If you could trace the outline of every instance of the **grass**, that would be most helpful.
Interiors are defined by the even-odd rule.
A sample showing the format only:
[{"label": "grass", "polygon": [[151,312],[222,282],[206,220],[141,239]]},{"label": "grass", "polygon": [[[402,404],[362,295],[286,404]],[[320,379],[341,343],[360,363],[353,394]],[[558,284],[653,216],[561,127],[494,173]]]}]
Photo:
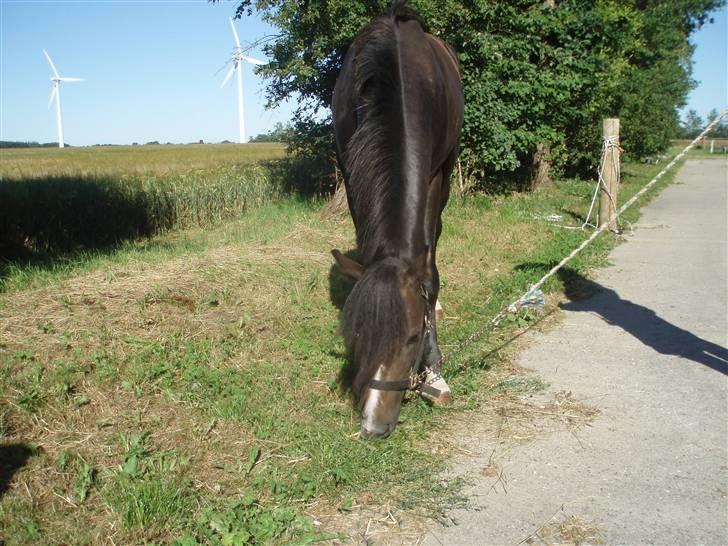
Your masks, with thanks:
[{"label": "grass", "polygon": [[46,266],[64,261],[77,262],[87,253],[113,251],[128,241],[137,241],[159,233],[193,227],[209,228],[237,215],[249,208],[274,201],[282,195],[321,193],[329,181],[324,177],[311,183],[317,167],[303,161],[286,158],[281,144],[250,144],[246,145],[107,147],[62,150],[54,149],[19,149],[3,150],[0,165],[0,256],[9,260],[0,260],[0,283],[6,275],[5,269],[19,262]]},{"label": "grass", "polygon": [[5,179],[26,179],[50,177],[88,177],[105,178],[134,177],[139,175],[160,177],[182,173],[215,170],[222,166],[241,166],[285,156],[285,146],[278,143],[254,143],[242,145],[236,144],[113,146],[70,148],[24,148],[0,149],[0,178]]},{"label": "grass", "polygon": [[[337,319],[346,282],[333,270],[328,250],[353,246],[353,229],[348,218],[320,218],[320,203],[282,198],[210,227],[167,233],[51,267],[15,267],[7,271],[0,307],[0,455],[14,454],[3,475],[13,476],[0,500],[0,533],[7,543],[149,543],[204,544],[309,542],[352,532],[353,516],[373,506],[387,505],[396,518],[440,514],[459,499],[459,484],[438,478],[452,449],[448,433],[467,412],[526,412],[522,397],[545,387],[508,364],[509,339],[541,318],[536,312],[523,312],[447,361],[445,372],[458,400],[451,408],[435,408],[408,396],[397,432],[384,442],[358,439],[358,414],[341,379],[345,366]],[[544,193],[455,198],[446,211],[439,260],[446,317],[439,333],[446,354],[527,287],[588,234],[564,229],[544,219],[560,213],[563,223],[580,224],[594,186],[566,179]],[[606,235],[570,264],[567,276],[555,277],[545,287],[555,300],[566,282],[606,263],[607,253],[620,238]],[[623,202],[656,173],[662,165],[625,164]],[[635,223],[638,211],[629,211],[627,219]]]}]

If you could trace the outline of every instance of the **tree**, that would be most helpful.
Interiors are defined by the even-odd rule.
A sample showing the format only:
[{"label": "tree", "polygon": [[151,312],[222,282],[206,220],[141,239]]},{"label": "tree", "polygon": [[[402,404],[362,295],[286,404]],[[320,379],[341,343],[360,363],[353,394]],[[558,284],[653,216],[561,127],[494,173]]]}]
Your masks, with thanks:
[{"label": "tree", "polygon": [[698,136],[704,127],[704,123],[702,119],[698,114],[696,110],[692,109],[687,112],[683,125],[683,136],[686,138],[692,139]]},{"label": "tree", "polygon": [[[549,164],[557,171],[585,172],[597,165],[601,143],[601,118],[621,117],[623,130],[622,147],[635,156],[651,154],[667,145],[678,124],[676,108],[683,104],[692,85],[689,34],[709,20],[710,11],[724,5],[725,0],[562,0],[554,3],[541,0],[411,0],[409,4],[421,14],[430,32],[445,39],[459,52],[466,104],[461,150],[464,174],[484,182],[507,173],[528,175],[538,146],[547,147]],[[300,100],[294,116],[293,150],[333,162],[333,144],[328,107],[342,58],[355,33],[375,15],[385,12],[391,0],[306,0],[303,4],[298,0],[243,0],[237,7],[238,17],[257,11],[263,19],[281,31],[263,46],[272,63],[258,70],[268,79],[267,98],[272,107],[293,96]]]},{"label": "tree", "polygon": [[648,1],[642,0],[633,3],[640,16],[640,43],[629,60],[629,76],[619,95],[618,111],[623,120],[623,146],[633,158],[651,155],[663,150],[669,145],[669,141],[679,129],[678,108],[685,106],[687,95],[697,83],[691,79],[693,46],[689,42],[689,36],[702,25],[710,21],[710,12],[724,5],[723,1],[701,0]]},{"label": "tree", "polygon": [[[708,135],[709,137],[716,138],[728,138],[728,116],[725,116],[714,128]],[[720,112],[714,107],[709,113],[707,119],[707,123],[710,123],[720,116]]]},{"label": "tree", "polygon": [[267,133],[262,133],[250,139],[250,142],[288,142],[291,138],[294,129],[290,123],[285,125],[281,122],[277,122],[272,130]]}]

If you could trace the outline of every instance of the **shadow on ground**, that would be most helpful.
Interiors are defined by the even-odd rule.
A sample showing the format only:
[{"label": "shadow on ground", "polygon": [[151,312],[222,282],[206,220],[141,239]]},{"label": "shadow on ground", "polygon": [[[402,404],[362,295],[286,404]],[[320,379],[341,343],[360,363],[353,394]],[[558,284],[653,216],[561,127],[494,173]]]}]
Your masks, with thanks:
[{"label": "shadow on ground", "polygon": [[[728,349],[701,338],[692,333],[669,322],[658,315],[653,310],[621,297],[617,292],[594,281],[588,279],[571,268],[563,268],[558,275],[564,286],[566,296],[572,301],[559,305],[562,309],[574,312],[588,312],[597,314],[607,323],[619,327],[660,354],[677,356],[688,359],[724,374],[728,374]],[[539,270],[547,271],[555,264],[540,264],[529,263],[520,265],[518,269]]]},{"label": "shadow on ground", "polygon": [[6,492],[15,473],[20,469],[27,464],[28,459],[35,454],[35,450],[24,444],[17,443],[13,444],[8,444],[0,445],[0,498]]},{"label": "shadow on ground", "polygon": [[155,220],[150,217],[148,200],[142,192],[135,192],[121,182],[108,177],[78,177],[61,176],[0,182],[0,256],[8,260],[29,260],[43,256],[59,256],[83,249],[101,249],[116,245],[123,240],[146,236],[165,228],[171,220],[159,218]]}]

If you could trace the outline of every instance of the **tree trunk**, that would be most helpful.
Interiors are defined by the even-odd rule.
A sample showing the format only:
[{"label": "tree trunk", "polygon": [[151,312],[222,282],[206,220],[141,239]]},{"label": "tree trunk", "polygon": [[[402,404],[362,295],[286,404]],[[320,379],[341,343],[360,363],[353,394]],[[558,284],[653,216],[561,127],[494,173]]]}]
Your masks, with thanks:
[{"label": "tree trunk", "polygon": [[[531,190],[534,191],[546,187],[552,186],[553,182],[550,177],[550,146],[542,143],[538,143],[534,154],[533,163],[533,171],[531,183]],[[544,0],[542,5],[544,8],[553,9],[556,7],[556,0]]]},{"label": "tree trunk", "polygon": [[321,212],[321,217],[325,219],[343,214],[348,212],[348,204],[346,194],[345,186],[343,182],[339,182],[332,198],[323,208]]},{"label": "tree trunk", "polygon": [[533,157],[533,167],[531,183],[531,190],[534,191],[543,188],[552,186],[553,182],[550,176],[550,146],[540,143],[536,145],[536,150]]}]

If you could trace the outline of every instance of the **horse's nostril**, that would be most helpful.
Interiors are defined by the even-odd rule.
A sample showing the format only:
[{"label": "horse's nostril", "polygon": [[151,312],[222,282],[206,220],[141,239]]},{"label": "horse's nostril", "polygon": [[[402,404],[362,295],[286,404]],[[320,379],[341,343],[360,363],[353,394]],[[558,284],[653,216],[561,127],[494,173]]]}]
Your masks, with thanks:
[{"label": "horse's nostril", "polygon": [[371,438],[373,435],[374,434],[366,429],[367,428],[361,427],[360,432],[360,437],[365,438]]},{"label": "horse's nostril", "polygon": [[363,426],[360,429],[360,437],[365,439],[378,438],[386,438],[390,435],[392,428],[388,426],[384,431],[370,431]]}]

